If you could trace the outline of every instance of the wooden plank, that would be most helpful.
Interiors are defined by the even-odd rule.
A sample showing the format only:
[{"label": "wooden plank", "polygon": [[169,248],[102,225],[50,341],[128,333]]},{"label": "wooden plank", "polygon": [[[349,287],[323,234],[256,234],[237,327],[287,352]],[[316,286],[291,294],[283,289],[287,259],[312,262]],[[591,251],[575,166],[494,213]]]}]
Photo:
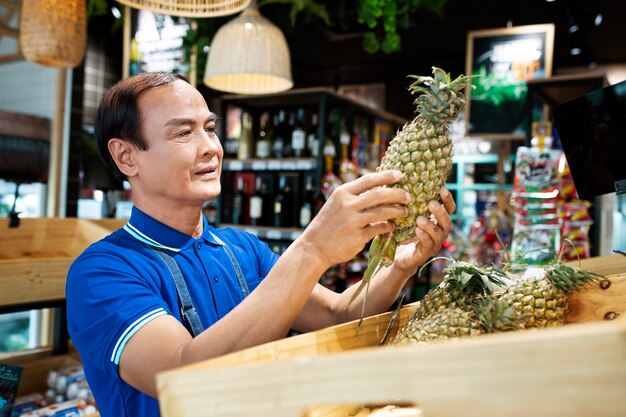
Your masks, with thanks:
[{"label": "wooden plank", "polygon": [[0,64],[8,63],[11,62],[24,60],[23,54],[19,53],[14,53],[16,54],[0,55]]},{"label": "wooden plank", "polygon": [[20,10],[20,5],[21,1],[0,0],[0,6],[13,12],[16,12]]},{"label": "wooden plank", "polygon": [[65,300],[65,284],[68,270],[75,257],[62,258],[12,261],[0,261],[0,307],[14,306],[20,304],[41,303],[51,301]]},{"label": "wooden plank", "polygon": [[0,110],[0,135],[14,136],[47,141],[49,140],[50,121],[46,118],[19,113]]},{"label": "wooden plank", "polygon": [[610,255],[585,259],[578,261],[571,261],[567,263],[569,265],[579,267],[605,275],[610,275],[626,273],[626,256],[617,254],[615,255]]},{"label": "wooden plank", "polygon": [[5,26],[0,26],[0,36],[6,36],[11,37],[17,39],[19,36],[19,31]]},{"label": "wooden plank", "polygon": [[529,401],[532,401],[532,415],[538,417],[586,417],[594,415],[623,417],[626,405],[626,320],[617,320],[612,322],[579,324],[537,331],[506,333],[415,347],[373,348],[312,358],[302,358],[230,368],[186,369],[159,375],[159,401],[163,417],[232,417],[246,415],[261,417],[297,417],[310,405],[354,404],[367,403],[393,404],[398,402],[418,405],[428,417],[483,417],[487,415],[522,416],[528,412]]},{"label": "wooden plank", "polygon": [[583,291],[570,294],[568,298],[570,311],[568,317],[568,322],[572,323],[595,322],[593,321],[611,320],[620,316],[626,317],[626,273],[617,275],[609,275],[605,278],[592,286],[586,287]]},{"label": "wooden plank", "polygon": [[8,228],[8,220],[4,217],[0,222],[0,256],[0,307],[13,306],[22,303],[39,303],[65,299],[65,283],[68,270],[75,258],[90,244],[108,235],[111,230],[91,221],[72,218],[23,218],[19,228]]},{"label": "wooden plank", "polygon": [[[387,313],[365,318],[357,336],[356,334],[356,321],[354,321],[313,332],[307,333],[221,356],[217,358],[188,366],[191,369],[203,369],[215,367],[236,366],[244,364],[273,361],[289,358],[317,356],[379,345],[388,326],[393,313]],[[394,335],[398,329],[405,325],[408,320],[414,313],[419,303],[413,303],[404,307],[399,314],[390,337]]]}]

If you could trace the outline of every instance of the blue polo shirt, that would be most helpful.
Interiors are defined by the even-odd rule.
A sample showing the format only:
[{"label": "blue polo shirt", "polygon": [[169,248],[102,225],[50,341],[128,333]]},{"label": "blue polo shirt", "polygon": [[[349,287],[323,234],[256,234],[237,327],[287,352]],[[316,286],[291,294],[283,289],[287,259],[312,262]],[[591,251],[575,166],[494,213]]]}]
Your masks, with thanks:
[{"label": "blue polo shirt", "polygon": [[197,239],[177,231],[150,217],[137,208],[133,208],[131,216],[126,226],[87,248],[75,261],[69,270],[66,288],[68,327],[71,338],[82,358],[85,373],[102,417],[148,417],[160,415],[157,400],[140,392],[124,382],[118,374],[119,359],[128,340],[143,326],[155,318],[168,314],[182,322],[177,291],[171,274],[165,263],[147,244],[170,250],[183,275],[204,329],[208,328],[227,314],[243,300],[243,294],[232,264],[216,236],[232,250],[238,261],[250,291],[253,291],[274,265],[278,257],[266,244],[250,234],[233,228],[215,229],[204,220],[203,235]]}]

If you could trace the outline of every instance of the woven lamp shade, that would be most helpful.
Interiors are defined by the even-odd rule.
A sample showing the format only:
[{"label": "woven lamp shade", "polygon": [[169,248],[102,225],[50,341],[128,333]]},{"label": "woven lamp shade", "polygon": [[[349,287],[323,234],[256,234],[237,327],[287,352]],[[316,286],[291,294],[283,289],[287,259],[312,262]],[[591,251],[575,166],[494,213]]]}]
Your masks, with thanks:
[{"label": "woven lamp shade", "polygon": [[116,0],[120,3],[135,8],[147,10],[157,13],[175,16],[197,18],[223,16],[233,14],[239,12],[248,6],[251,0]]},{"label": "woven lamp shade", "polygon": [[22,5],[19,40],[21,49],[25,58],[29,61],[46,66],[69,68],[73,68],[79,65],[83,59],[87,42],[86,29],[87,20],[86,11],[86,0],[23,0]]},{"label": "woven lamp shade", "polygon": [[246,9],[237,17],[220,28],[213,39],[209,52],[203,81],[208,87],[225,92],[243,94],[263,94],[279,92],[287,90],[293,86],[291,71],[290,53],[285,37],[279,28],[261,15],[253,2],[251,6]]}]

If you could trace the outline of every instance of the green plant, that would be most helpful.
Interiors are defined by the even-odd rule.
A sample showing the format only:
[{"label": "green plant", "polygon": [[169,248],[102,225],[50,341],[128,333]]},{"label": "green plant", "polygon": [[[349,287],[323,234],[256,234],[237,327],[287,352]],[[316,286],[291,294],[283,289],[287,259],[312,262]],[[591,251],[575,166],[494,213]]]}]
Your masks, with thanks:
[{"label": "green plant", "polygon": [[424,9],[439,15],[442,13],[447,0],[359,0],[358,9],[358,22],[365,25],[372,30],[365,34],[363,41],[363,47],[366,52],[374,53],[380,50],[385,53],[392,53],[401,50],[401,37],[397,28],[405,29],[409,26],[412,13],[419,9]]}]

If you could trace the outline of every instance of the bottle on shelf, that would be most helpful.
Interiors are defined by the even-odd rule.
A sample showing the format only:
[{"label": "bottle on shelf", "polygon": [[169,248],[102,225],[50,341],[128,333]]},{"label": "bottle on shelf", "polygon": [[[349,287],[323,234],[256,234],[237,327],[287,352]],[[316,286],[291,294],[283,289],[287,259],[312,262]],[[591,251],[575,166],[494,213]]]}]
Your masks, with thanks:
[{"label": "bottle on shelf", "polygon": [[237,149],[237,158],[240,160],[246,160],[251,158],[253,154],[253,122],[251,114],[243,110],[241,118],[241,133],[239,139],[239,143]]},{"label": "bottle on shelf", "polygon": [[262,180],[261,185],[261,190],[260,192],[262,200],[262,212],[260,221],[259,225],[266,226],[273,226],[273,197],[269,191],[267,181]]},{"label": "bottle on shelf", "polygon": [[269,157],[271,153],[271,149],[273,137],[273,127],[271,121],[269,112],[263,112],[261,116],[260,124],[260,128],[259,135],[256,146],[256,158],[264,159]]},{"label": "bottle on shelf", "polygon": [[313,179],[311,176],[307,176],[305,181],[305,188],[299,213],[299,226],[303,228],[307,227],[311,221],[315,213],[316,207],[316,200],[315,193],[313,185]]},{"label": "bottle on shelf", "polygon": [[284,138],[284,122],[285,114],[284,110],[280,110],[278,114],[274,116],[275,135],[272,144],[271,156],[274,158],[282,158],[283,156],[285,139]]},{"label": "bottle on shelf", "polygon": [[279,190],[275,197],[274,208],[274,227],[293,227],[295,223],[294,220],[294,196],[290,184],[285,175],[279,175]]},{"label": "bottle on shelf", "polygon": [[328,141],[324,148],[325,168],[325,173],[322,179],[321,191],[324,196],[324,199],[327,200],[335,189],[341,185],[340,179],[334,174],[333,167],[333,161],[335,154],[335,147],[333,143]]},{"label": "bottle on shelf", "polygon": [[246,224],[248,209],[248,199],[245,190],[245,183],[242,176],[237,178],[237,185],[234,196],[233,201],[233,209],[232,213],[233,215],[232,222],[235,224]]},{"label": "bottle on shelf", "polygon": [[358,169],[356,165],[348,158],[348,146],[350,142],[350,136],[346,130],[343,130],[340,136],[340,140],[342,152],[342,158],[339,167],[339,176],[340,180],[344,183],[349,182],[357,178],[358,174]]},{"label": "bottle on shelf", "polygon": [[261,192],[262,182],[261,177],[257,176],[256,180],[256,184],[254,194],[250,197],[249,204],[249,213],[250,217],[251,225],[256,226],[260,226],[263,212],[263,197]]},{"label": "bottle on shelf", "polygon": [[316,112],[311,115],[311,124],[308,129],[307,140],[306,138],[308,152],[310,156],[317,158],[319,154],[318,126],[318,116]]},{"label": "bottle on shelf", "polygon": [[304,110],[303,108],[299,108],[296,115],[296,120],[294,126],[291,136],[291,148],[293,152],[293,157],[299,158],[305,156],[306,146],[306,133],[303,128]]}]

